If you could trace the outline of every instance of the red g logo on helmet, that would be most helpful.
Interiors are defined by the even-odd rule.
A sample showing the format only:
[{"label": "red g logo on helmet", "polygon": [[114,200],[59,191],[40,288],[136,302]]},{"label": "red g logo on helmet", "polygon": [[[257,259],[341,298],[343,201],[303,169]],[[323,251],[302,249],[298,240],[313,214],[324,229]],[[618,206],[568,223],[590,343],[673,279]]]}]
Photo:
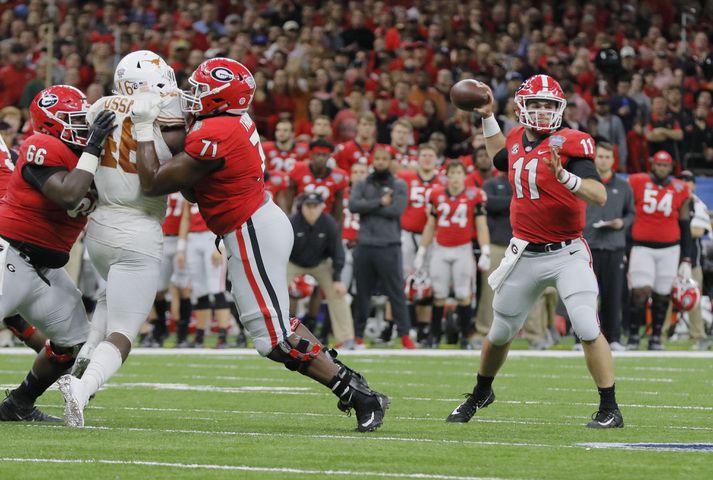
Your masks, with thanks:
[{"label": "red g logo on helmet", "polygon": [[692,279],[684,279],[678,276],[674,281],[671,296],[673,305],[679,312],[687,312],[692,310],[698,306],[701,298],[701,292],[697,283]]},{"label": "red g logo on helmet", "polygon": [[[547,75],[534,75],[526,80],[515,93],[516,114],[520,123],[525,127],[530,128],[539,133],[551,132],[561,127],[562,116],[566,106],[566,99],[559,83],[553,78]],[[533,106],[534,101],[546,101],[555,103],[552,107]]]},{"label": "red g logo on helmet", "polygon": [[85,146],[87,141],[88,129],[86,121],[86,114],[89,106],[83,93],[74,87],[66,85],[57,85],[46,88],[37,94],[30,105],[30,121],[34,132],[52,135],[67,143],[79,146]]},{"label": "red g logo on helmet", "polygon": [[199,115],[214,115],[222,112],[241,114],[246,111],[252,101],[256,86],[253,76],[245,66],[234,60],[226,58],[215,58],[206,61],[199,65],[188,80],[192,87],[191,91],[181,93],[183,111]]}]

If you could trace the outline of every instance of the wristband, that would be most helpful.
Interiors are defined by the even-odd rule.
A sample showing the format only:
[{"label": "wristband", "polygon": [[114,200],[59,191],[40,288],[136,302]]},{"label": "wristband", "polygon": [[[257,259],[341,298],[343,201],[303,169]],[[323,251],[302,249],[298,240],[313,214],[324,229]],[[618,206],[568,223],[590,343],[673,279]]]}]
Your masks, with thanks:
[{"label": "wristband", "polygon": [[97,156],[87,152],[83,152],[79,158],[76,165],[75,169],[83,170],[93,175],[95,174],[98,167],[99,161]]},{"label": "wristband", "polygon": [[582,178],[568,171],[564,170],[562,171],[566,174],[562,178],[558,178],[558,181],[562,184],[573,193],[577,192],[581,188],[582,182]]},{"label": "wristband", "polygon": [[482,118],[483,134],[485,138],[488,138],[496,135],[502,132],[501,131],[499,125],[494,115],[490,115],[492,116]]},{"label": "wristband", "polygon": [[185,240],[187,239],[179,238],[177,242],[176,250],[179,251],[185,251],[186,249],[187,241]]},{"label": "wristband", "polygon": [[134,125],[135,127],[136,138],[137,142],[153,142],[154,138],[154,134],[153,123],[139,123]]},{"label": "wristband", "polygon": [[487,244],[480,247],[481,253],[482,254],[488,256],[489,256],[491,252],[490,246],[491,245]]},{"label": "wristband", "polygon": [[420,245],[416,253],[417,256],[425,256],[427,248],[425,246],[421,245]]}]

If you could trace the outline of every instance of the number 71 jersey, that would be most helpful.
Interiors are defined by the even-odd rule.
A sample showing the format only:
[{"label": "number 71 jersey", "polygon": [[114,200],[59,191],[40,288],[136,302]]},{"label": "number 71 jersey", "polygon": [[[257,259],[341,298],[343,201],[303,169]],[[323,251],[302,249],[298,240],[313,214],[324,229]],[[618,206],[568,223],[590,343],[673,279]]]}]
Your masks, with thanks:
[{"label": "number 71 jersey", "polygon": [[678,224],[680,207],[690,196],[690,192],[687,186],[681,180],[671,179],[664,185],[657,184],[648,172],[630,175],[629,182],[633,191],[636,214],[635,220],[632,226],[632,240],[641,242],[674,243],[680,241],[680,229]]},{"label": "number 71 jersey", "polygon": [[529,144],[523,127],[519,126],[508,132],[505,146],[508,156],[508,178],[513,190],[510,214],[512,229],[515,237],[535,243],[544,243],[559,242],[581,237],[585,223],[586,203],[571,192],[557,180],[544,160],[551,157],[551,145],[558,145],[562,165],[565,169],[569,160],[573,158],[594,159],[595,145],[591,136],[583,132],[567,128],[557,130],[537,144]]}]

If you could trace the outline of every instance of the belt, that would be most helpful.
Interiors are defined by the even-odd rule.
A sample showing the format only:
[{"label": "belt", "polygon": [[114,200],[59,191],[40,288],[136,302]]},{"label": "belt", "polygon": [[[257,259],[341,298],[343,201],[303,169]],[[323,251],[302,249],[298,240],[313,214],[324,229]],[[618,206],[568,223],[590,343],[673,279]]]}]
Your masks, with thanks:
[{"label": "belt", "polygon": [[571,244],[574,240],[565,240],[567,241],[549,243],[543,244],[529,243],[524,250],[537,253],[541,253],[552,252],[557,251]]}]

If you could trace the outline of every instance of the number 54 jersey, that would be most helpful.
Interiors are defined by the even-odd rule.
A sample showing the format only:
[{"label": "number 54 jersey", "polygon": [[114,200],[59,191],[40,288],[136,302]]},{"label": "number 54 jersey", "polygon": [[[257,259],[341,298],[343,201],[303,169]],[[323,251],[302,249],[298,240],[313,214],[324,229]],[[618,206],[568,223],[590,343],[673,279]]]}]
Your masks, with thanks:
[{"label": "number 54 jersey", "polygon": [[629,176],[629,182],[633,191],[636,211],[636,215],[632,230],[632,238],[636,242],[675,243],[680,240],[680,229],[678,223],[680,206],[691,196],[688,188],[681,180],[671,179],[661,184],[655,182],[649,173],[640,173]]}]

